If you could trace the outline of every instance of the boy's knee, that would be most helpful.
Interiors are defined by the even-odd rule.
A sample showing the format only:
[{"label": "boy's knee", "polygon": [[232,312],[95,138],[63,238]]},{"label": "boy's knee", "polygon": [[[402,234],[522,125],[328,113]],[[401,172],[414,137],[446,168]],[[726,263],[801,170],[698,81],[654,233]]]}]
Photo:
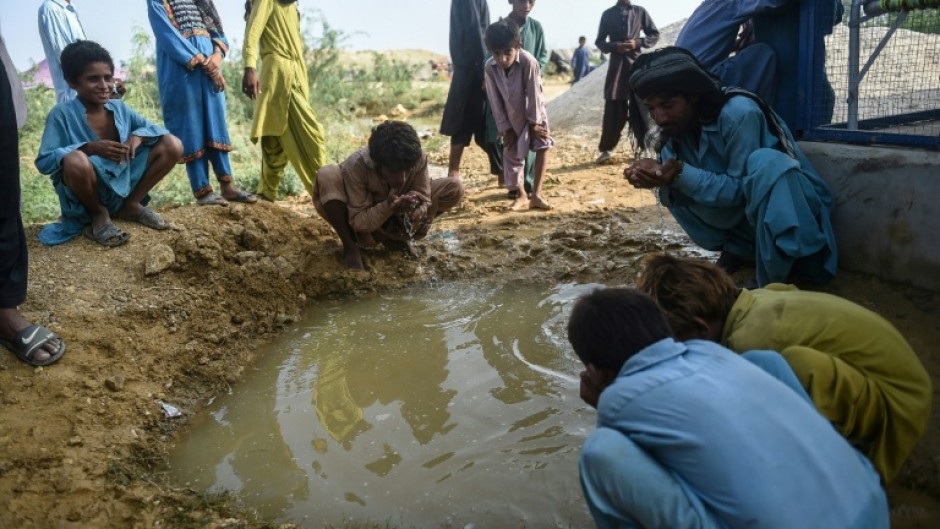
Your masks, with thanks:
[{"label": "boy's knee", "polygon": [[182,156],[183,148],[182,142],[175,136],[171,134],[166,134],[160,138],[155,148],[162,151],[167,155],[173,158],[179,158]]},{"label": "boy's knee", "polygon": [[62,163],[62,168],[63,180],[68,184],[75,179],[82,179],[95,178],[96,174],[94,168],[86,154],[81,151],[76,150],[64,156]]}]

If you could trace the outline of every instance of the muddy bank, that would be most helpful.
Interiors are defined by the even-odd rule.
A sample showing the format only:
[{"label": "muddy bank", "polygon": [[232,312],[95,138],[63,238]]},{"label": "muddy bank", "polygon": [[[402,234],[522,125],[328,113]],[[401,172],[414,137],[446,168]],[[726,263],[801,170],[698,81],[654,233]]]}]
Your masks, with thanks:
[{"label": "muddy bank", "polygon": [[[211,397],[231,388],[256,358],[256,348],[296,320],[306,305],[327,297],[349,296],[424,282],[495,276],[508,280],[631,283],[638,257],[655,250],[682,252],[688,243],[666,216],[662,218],[651,193],[624,186],[617,167],[594,167],[594,139],[566,137],[554,153],[546,195],[557,208],[547,213],[506,213],[505,192],[492,186],[479,151],[471,148],[465,170],[469,200],[435,226],[418,259],[381,249],[366,254],[368,274],[342,271],[338,240],[305,200],[224,208],[182,207],[164,212],[177,229],[160,233],[121,223],[134,236],[127,246],[107,251],[82,238],[52,249],[39,246],[30,227],[30,291],[23,313],[60,333],[69,344],[61,363],[46,369],[31,369],[4,351],[0,362],[0,527],[32,528],[223,527],[261,526],[222,502],[205,501],[198,492],[168,487],[161,473],[165,447],[186,418],[165,419],[155,401],[164,399],[192,415]],[[845,273],[825,289],[862,303],[886,316],[908,336],[940,388],[940,358],[934,348],[940,341],[940,295]],[[895,527],[934,527],[940,516],[940,413],[936,405],[930,429],[891,490]]]}]

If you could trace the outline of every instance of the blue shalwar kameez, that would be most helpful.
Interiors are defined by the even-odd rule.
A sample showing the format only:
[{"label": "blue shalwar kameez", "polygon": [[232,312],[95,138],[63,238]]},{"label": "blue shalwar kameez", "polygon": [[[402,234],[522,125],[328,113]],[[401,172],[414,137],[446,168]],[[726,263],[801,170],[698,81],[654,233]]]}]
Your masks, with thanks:
[{"label": "blue shalwar kameez", "polygon": [[597,429],[585,443],[580,460],[580,476],[586,500],[598,529],[637,529],[655,527],[678,529],[830,529],[888,529],[889,521],[888,504],[877,473],[864,456],[853,448],[814,407],[781,354],[770,351],[752,351],[741,356],[715,343],[696,339],[683,343],[666,338],[643,349],[626,361],[615,380],[599,395]]},{"label": "blue shalwar kameez", "polygon": [[783,130],[795,157],[784,152],[781,140],[771,129],[760,106],[750,97],[737,94],[726,101],[716,121],[702,125],[697,141],[688,134],[670,139],[661,151],[662,160],[677,158],[685,163],[683,170],[673,183],[658,190],[661,200],[696,244],[708,250],[729,252],[741,256],[755,256],[757,280],[761,286],[775,282],[786,282],[794,271],[813,281],[824,282],[834,277],[837,270],[836,244],[830,220],[833,203],[831,191],[796,144],[787,130]]},{"label": "blue shalwar kameez", "polygon": [[208,170],[210,162],[220,182],[231,181],[232,172],[227,152],[233,150],[227,131],[225,93],[217,91],[212,80],[198,64],[213,53],[216,46],[225,54],[228,49],[228,42],[217,23],[208,22],[206,13],[192,0],[149,0],[149,18],[156,40],[158,82],[165,125],[183,143],[183,153],[180,163],[185,163],[192,191],[198,199],[212,192]]},{"label": "blue shalwar kameez", "polygon": [[[35,163],[38,172],[50,176],[60,202],[61,216],[60,221],[45,226],[39,234],[40,241],[49,246],[61,244],[81,234],[84,226],[90,224],[92,219],[83,205],[62,179],[62,164],[65,157],[88,143],[101,140],[88,124],[86,107],[78,98],[56,105],[48,114],[42,139]],[[150,149],[161,136],[168,134],[166,129],[150,122],[125,105],[122,101],[112,99],[104,105],[113,115],[120,142],[125,143],[133,135],[144,139],[143,143],[137,148],[135,158],[129,163],[119,163],[97,156],[88,156],[97,176],[99,200],[112,215],[120,210],[126,198],[139,182],[147,168]],[[145,206],[149,197],[141,201]]]}]

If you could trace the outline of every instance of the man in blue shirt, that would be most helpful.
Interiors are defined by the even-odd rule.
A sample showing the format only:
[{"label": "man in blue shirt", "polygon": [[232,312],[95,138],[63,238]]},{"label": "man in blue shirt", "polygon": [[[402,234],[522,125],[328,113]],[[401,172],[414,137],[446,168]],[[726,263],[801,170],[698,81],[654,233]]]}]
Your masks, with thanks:
[{"label": "man in blue shirt", "polygon": [[575,83],[588,74],[591,70],[589,59],[589,52],[585,45],[586,41],[586,37],[582,36],[579,39],[579,47],[574,51],[571,62],[573,77],[572,83]]},{"label": "man in blue shirt", "polygon": [[581,481],[588,505],[598,528],[719,528],[812,529],[817,528],[872,529],[889,527],[888,504],[875,469],[816,410],[779,354],[761,350],[741,356],[712,342],[697,340],[677,343],[658,305],[646,295],[634,289],[614,288],[595,291],[577,300],[568,323],[569,341],[586,368],[581,375],[581,397],[598,410],[597,429],[584,444],[580,464]]},{"label": "man in blue shirt", "polygon": [[785,124],[758,96],[741,90],[722,89],[717,78],[706,71],[686,49],[670,47],[642,55],[635,63],[629,82],[637,98],[643,101],[657,127],[650,135],[645,120],[631,121],[631,130],[640,144],[659,153],[659,160],[639,159],[624,172],[628,182],[638,188],[656,188],[660,199],[694,242],[704,249],[723,252],[717,263],[729,272],[751,262],[756,266],[756,282],[760,286],[776,282],[790,282],[791,274],[820,283],[833,279],[837,270],[836,244],[830,218],[833,205],[832,193],[797,145]]},{"label": "man in blue shirt", "polygon": [[86,37],[76,11],[72,5],[72,0],[44,0],[38,11],[38,26],[49,70],[55,89],[57,104],[75,98],[75,91],[70,88],[63,75],[60,59],[61,53],[67,45],[79,40],[85,40]]}]

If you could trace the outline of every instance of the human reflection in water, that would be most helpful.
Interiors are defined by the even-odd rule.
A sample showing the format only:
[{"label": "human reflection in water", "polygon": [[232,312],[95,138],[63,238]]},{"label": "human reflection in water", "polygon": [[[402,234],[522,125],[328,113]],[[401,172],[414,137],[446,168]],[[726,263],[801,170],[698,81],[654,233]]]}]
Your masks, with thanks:
[{"label": "human reflection in water", "polygon": [[[330,437],[348,451],[354,449],[354,441],[360,434],[371,429],[373,425],[365,418],[363,410],[377,404],[385,407],[398,402],[401,416],[409,426],[414,437],[422,446],[430,443],[435,435],[444,435],[457,425],[450,422],[449,404],[456,394],[456,390],[442,388],[448,376],[447,366],[449,346],[444,329],[431,330],[426,326],[422,333],[423,341],[415,344],[413,324],[400,321],[395,322],[384,305],[372,318],[390,322],[380,333],[358,328],[347,314],[346,321],[337,319],[330,327],[330,335],[320,339],[335,339],[338,343],[318,359],[320,373],[315,384],[314,405],[319,421]],[[377,459],[363,465],[371,472],[382,477],[402,460],[391,439],[384,444],[383,452]],[[422,299],[398,302],[392,308],[396,314],[408,314],[416,321],[433,321],[435,311]],[[415,347],[425,352],[420,363],[413,360]],[[327,442],[313,443],[321,452],[327,450]]]}]

